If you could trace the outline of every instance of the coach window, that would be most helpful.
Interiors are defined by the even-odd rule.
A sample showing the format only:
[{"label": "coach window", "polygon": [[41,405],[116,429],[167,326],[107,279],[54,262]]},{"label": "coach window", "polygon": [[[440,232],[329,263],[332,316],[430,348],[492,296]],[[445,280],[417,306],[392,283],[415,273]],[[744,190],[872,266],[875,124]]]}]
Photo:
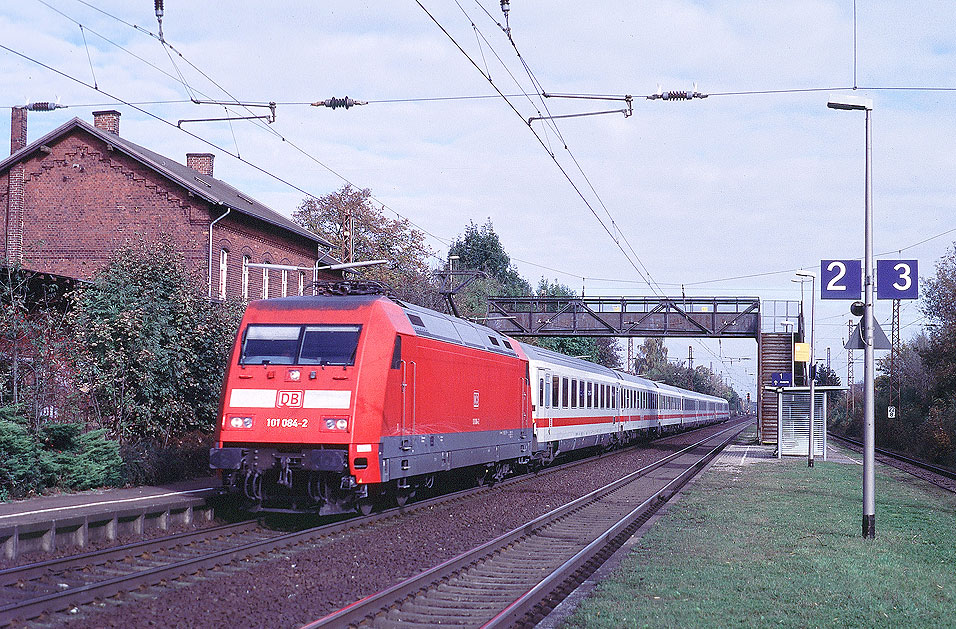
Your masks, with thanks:
[{"label": "coach window", "polygon": [[220,250],[219,279],[219,298],[223,300],[226,298],[227,268],[228,270],[228,250],[224,248]]},{"label": "coach window", "polygon": [[585,408],[585,383],[582,379],[578,384],[579,400],[578,404],[579,408]]},{"label": "coach window", "polygon": [[244,300],[249,300],[249,268],[250,258],[247,254],[242,257],[241,290],[241,295]]},{"label": "coach window", "polygon": [[545,382],[544,378],[539,378],[539,407],[545,407]]},{"label": "coach window", "polygon": [[551,396],[552,408],[559,408],[560,390],[560,376],[552,376],[552,394]]},{"label": "coach window", "polygon": [[576,408],[578,400],[578,382],[576,379],[572,379],[570,384],[571,388],[570,393],[570,404],[571,408]]},{"label": "coach window", "polygon": [[569,408],[569,378],[562,378],[562,408]]},{"label": "coach window", "polygon": [[593,386],[592,382],[587,382],[587,392],[586,394],[587,408],[593,408]]}]

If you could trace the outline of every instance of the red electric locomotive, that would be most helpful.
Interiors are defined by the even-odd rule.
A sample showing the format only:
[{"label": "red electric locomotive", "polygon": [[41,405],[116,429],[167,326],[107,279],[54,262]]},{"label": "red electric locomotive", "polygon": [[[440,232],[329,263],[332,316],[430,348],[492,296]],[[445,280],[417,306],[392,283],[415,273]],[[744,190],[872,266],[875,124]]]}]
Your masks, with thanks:
[{"label": "red electric locomotive", "polygon": [[332,514],[355,510],[366,512],[385,494],[401,505],[421,487],[431,488],[443,472],[467,472],[480,481],[501,479],[519,465],[546,465],[558,455],[576,449],[620,445],[646,434],[721,421],[729,417],[726,400],[678,389],[517,342],[488,328],[375,293],[267,299],[248,304],[225,379],[217,446],[211,449],[210,468],[221,470],[225,488],[246,498],[248,509]]},{"label": "red electric locomotive", "polygon": [[431,486],[440,472],[472,467],[478,475],[507,473],[508,462],[528,460],[533,436],[529,425],[528,364],[517,344],[487,328],[377,295],[349,295],[281,298],[249,303],[226,376],[217,447],[211,449],[211,468],[223,470],[224,486],[252,501],[252,509],[310,511],[327,514],[356,509],[366,511],[380,494],[389,490],[401,504],[422,485]]}]

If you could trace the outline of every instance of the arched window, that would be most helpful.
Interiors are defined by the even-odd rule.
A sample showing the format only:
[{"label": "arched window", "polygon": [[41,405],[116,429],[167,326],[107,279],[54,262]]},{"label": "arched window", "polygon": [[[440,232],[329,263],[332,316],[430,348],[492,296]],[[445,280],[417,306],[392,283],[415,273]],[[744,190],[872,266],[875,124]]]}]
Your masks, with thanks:
[{"label": "arched window", "polygon": [[241,295],[244,300],[249,300],[249,268],[250,258],[248,255],[244,255],[242,259],[242,268],[241,291]]},{"label": "arched window", "polygon": [[298,295],[300,296],[304,295],[305,274],[303,271],[299,271],[298,278]]},{"label": "arched window", "polygon": [[226,297],[227,273],[228,267],[228,250],[224,248],[220,250],[219,277],[219,298],[224,300]]}]

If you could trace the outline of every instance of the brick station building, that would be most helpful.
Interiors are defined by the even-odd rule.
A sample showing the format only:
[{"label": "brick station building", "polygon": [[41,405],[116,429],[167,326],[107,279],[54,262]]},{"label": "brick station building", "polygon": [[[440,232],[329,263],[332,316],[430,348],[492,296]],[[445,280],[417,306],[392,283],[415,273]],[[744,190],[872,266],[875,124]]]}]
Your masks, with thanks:
[{"label": "brick station building", "polygon": [[[252,299],[307,293],[314,279],[341,279],[340,272],[314,271],[317,266],[335,264],[328,242],[213,176],[214,155],[206,153],[187,154],[185,165],[122,138],[119,131],[120,113],[112,110],[95,112],[92,125],[76,117],[32,143],[27,144],[27,109],[13,107],[11,119],[11,155],[0,163],[0,211],[4,212],[4,260],[39,273],[86,280],[107,263],[116,249],[142,241],[169,240],[184,256],[189,267],[205,280],[210,298],[238,297]],[[267,263],[290,268],[260,268],[256,263]]]}]

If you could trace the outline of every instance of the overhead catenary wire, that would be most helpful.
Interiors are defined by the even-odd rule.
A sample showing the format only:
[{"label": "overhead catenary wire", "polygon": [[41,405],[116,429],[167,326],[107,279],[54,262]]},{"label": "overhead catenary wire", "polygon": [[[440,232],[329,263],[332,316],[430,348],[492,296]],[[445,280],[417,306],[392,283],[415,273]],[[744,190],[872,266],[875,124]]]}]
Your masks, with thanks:
[{"label": "overhead catenary wire", "polygon": [[[942,90],[949,91],[956,89],[956,88],[947,88],[943,87],[937,88],[917,88],[895,87],[888,87],[886,88],[869,88],[872,89],[922,89],[944,91]],[[775,93],[803,91],[811,91],[808,89],[804,89],[800,90],[779,90],[765,91],[761,93]],[[575,277],[579,274],[573,273],[565,273],[571,277]],[[812,91],[821,91],[824,89],[834,89],[832,88],[817,88]],[[479,98],[498,98],[493,96],[487,97],[476,97]],[[726,281],[726,278],[722,280],[711,280],[711,282],[716,281]],[[727,95],[732,94],[730,91],[722,94]],[[90,7],[89,3],[83,2],[83,3]],[[94,82],[94,88],[95,86],[95,80]]]},{"label": "overhead catenary wire", "polygon": [[[150,37],[161,41],[165,49],[172,50],[190,66],[198,72],[207,80],[234,101],[236,105],[243,105],[232,94],[190,61],[170,44],[148,30],[126,21],[83,0],[76,0],[104,15],[136,30]],[[361,187],[353,183],[347,178],[316,158],[271,127],[262,124],[256,121],[257,126],[273,134],[282,141],[347,184],[360,189]],[[208,145],[218,149],[230,155],[281,182],[286,184],[311,198],[318,199],[316,195],[312,194],[274,174],[241,158],[238,152],[238,146],[235,154],[206,140],[195,134],[186,131],[186,134],[201,140]],[[181,82],[181,80],[117,43],[98,33],[93,32],[101,39],[148,65],[174,81]],[[450,245],[450,240],[438,236],[423,228],[380,201],[373,196],[372,199],[397,216],[436,241],[446,246]],[[170,124],[165,119],[134,105],[132,101],[122,99],[107,93],[96,86],[92,86],[97,91],[111,97],[116,101],[127,105],[165,123]],[[85,82],[7,47],[3,47],[11,52],[56,72],[62,76],[86,86],[91,87]],[[79,21],[50,5],[44,0],[36,0],[41,4],[52,10],[64,18],[78,25]],[[172,102],[198,102],[195,94],[199,92],[187,86],[190,95],[189,100]],[[429,255],[439,261],[444,260],[433,254]],[[218,105],[229,105],[220,101],[213,101]],[[207,94],[201,95],[211,99]]]},{"label": "overhead catenary wire", "polygon": [[[594,216],[605,231],[622,252],[631,266],[647,283],[654,290],[650,280],[648,280],[621,245],[620,240],[615,234],[605,223],[598,214],[594,207],[577,184],[557,158],[554,152],[534,129],[531,124],[526,121],[524,116],[504,94],[494,81],[486,78],[490,84],[518,117],[522,120],[548,154],[559,170],[575,192]],[[446,36],[452,43],[481,74],[485,76],[475,59],[468,53],[448,30],[420,1],[416,0],[416,3],[429,18]],[[471,23],[474,21],[468,18]]]}]

